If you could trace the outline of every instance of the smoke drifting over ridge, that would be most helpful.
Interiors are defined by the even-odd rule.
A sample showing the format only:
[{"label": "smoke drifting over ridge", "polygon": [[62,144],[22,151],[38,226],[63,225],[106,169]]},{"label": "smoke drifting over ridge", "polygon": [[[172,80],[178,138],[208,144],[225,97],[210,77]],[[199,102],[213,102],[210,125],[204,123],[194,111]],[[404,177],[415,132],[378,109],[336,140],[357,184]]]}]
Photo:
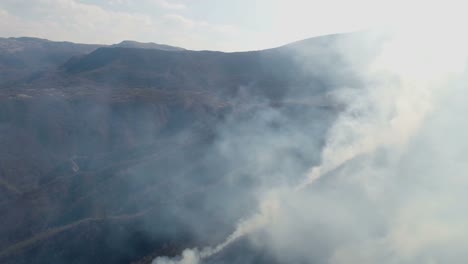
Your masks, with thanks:
[{"label": "smoke drifting over ridge", "polygon": [[[468,110],[465,101],[468,95],[465,86],[466,81],[467,41],[457,33],[441,28],[428,32],[419,27],[396,31],[389,37],[374,39],[372,33],[361,39],[341,39],[332,46],[353,68],[361,83],[360,87],[340,87],[329,94],[334,100],[346,106],[328,129],[319,164],[310,168],[303,178],[293,163],[281,172],[286,179],[278,180],[264,175],[270,170],[261,168],[275,165],[280,158],[269,152],[278,150],[268,145],[278,140],[284,144],[299,144],[313,152],[318,152],[320,144],[312,144],[303,138],[307,133],[304,129],[298,134],[282,132],[278,134],[265,130],[262,136],[266,141],[234,151],[225,150],[226,156],[236,159],[244,154],[256,156],[257,160],[272,158],[255,168],[261,181],[258,188],[260,210],[251,217],[239,222],[234,232],[218,245],[202,249],[187,249],[177,258],[157,257],[152,264],[191,264],[204,262],[211,263],[210,257],[219,253],[233,242],[243,237],[255,234],[255,243],[264,245],[279,263],[330,263],[334,264],[357,263],[465,263],[468,258],[467,208],[463,203],[467,197],[464,191],[468,185],[466,156],[468,144],[464,139],[468,126],[462,115]],[[251,136],[259,130],[252,129],[242,134],[225,136],[228,141]],[[379,47],[376,52],[365,50],[370,42]],[[259,118],[265,120],[272,116],[267,114]],[[256,122],[243,125],[258,127]],[[296,123],[290,130],[301,129]],[[280,117],[282,125],[289,124]],[[233,146],[224,141],[222,146]],[[256,148],[256,154],[247,154]],[[325,66],[333,68],[333,63]],[[280,116],[284,113],[273,113]]]}]

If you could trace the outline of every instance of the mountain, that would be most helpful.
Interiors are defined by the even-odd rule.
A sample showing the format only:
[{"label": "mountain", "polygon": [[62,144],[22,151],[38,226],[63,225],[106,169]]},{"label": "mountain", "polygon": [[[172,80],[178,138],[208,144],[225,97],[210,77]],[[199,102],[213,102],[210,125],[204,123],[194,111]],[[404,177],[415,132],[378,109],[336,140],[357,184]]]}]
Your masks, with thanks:
[{"label": "mountain", "polygon": [[179,47],[171,46],[163,44],[159,44],[151,42],[147,43],[143,43],[129,40],[125,40],[117,44],[111,45],[111,47],[133,48],[150,49],[154,49],[168,51],[181,51],[186,49],[184,49]]},{"label": "mountain", "polygon": [[[338,81],[343,81],[343,77],[339,79],[331,77],[341,71],[343,76],[349,76],[349,70],[345,66],[328,42],[333,41],[334,36],[330,36],[325,40],[307,40],[275,49],[260,51],[227,53],[210,51],[194,51],[184,50],[176,52],[168,52],[164,50],[154,49],[111,47],[101,47],[88,54],[73,57],[54,71],[23,82],[14,84],[15,87],[55,87],[108,86],[123,88],[148,88],[167,91],[184,90],[193,90],[207,92],[219,95],[233,96],[245,87],[249,87],[249,93],[253,94],[266,95],[270,98],[280,98],[294,89],[298,92],[303,92],[302,87],[313,85],[315,89],[307,91],[313,93],[322,92],[333,86],[338,86]],[[326,67],[319,67],[320,64],[333,64],[339,66],[334,69]],[[346,79],[346,84],[353,81]],[[320,54],[313,51],[320,50]]]},{"label": "mountain", "polygon": [[[280,179],[282,169],[295,165],[298,175],[319,159],[317,153],[297,142],[282,143],[280,135],[299,134],[303,141],[323,142],[323,135],[341,106],[327,95],[345,84],[349,87],[356,83],[351,70],[332,47],[339,36],[325,36],[267,50],[229,53],[210,51],[192,51],[155,44],[144,44],[128,41],[112,46],[87,45],[28,38],[0,39],[0,200],[0,263],[149,263],[152,255],[176,255],[182,248],[218,242],[228,233],[238,220],[252,211],[255,200],[254,190],[262,183],[256,176],[261,160],[254,155],[260,146],[272,150],[264,155],[275,160],[272,172],[261,172]],[[271,259],[251,248],[246,241],[246,252],[258,263],[271,263]]]},{"label": "mountain", "polygon": [[35,76],[54,69],[59,65],[64,63],[73,56],[86,54],[101,46],[99,45],[78,44],[67,42],[55,42],[43,39],[23,37],[21,38],[0,38],[0,85],[5,85],[12,82],[16,82],[28,78],[33,78]]},{"label": "mountain", "polygon": [[[15,84],[19,82],[37,78],[55,69],[73,57],[87,54],[101,47],[105,47],[107,45],[81,44],[66,42],[56,42],[38,38],[24,37],[18,38],[0,38],[0,86],[11,85]],[[133,41],[124,41],[118,44],[108,46],[111,47],[125,47],[178,51],[183,49],[181,48],[152,43],[141,43]]]}]

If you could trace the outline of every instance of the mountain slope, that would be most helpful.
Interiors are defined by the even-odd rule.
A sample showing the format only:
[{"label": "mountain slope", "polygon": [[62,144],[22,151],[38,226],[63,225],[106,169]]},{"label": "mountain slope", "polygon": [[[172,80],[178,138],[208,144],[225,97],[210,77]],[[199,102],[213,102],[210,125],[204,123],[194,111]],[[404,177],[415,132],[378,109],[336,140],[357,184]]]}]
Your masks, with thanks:
[{"label": "mountain slope", "polygon": [[[7,85],[14,85],[26,81],[33,80],[56,69],[60,65],[66,62],[72,57],[84,55],[107,45],[81,44],[66,42],[55,42],[44,39],[24,37],[18,38],[0,38],[0,87]],[[133,41],[124,41],[118,44],[112,45],[110,47],[125,47],[151,49],[170,51],[179,51],[184,49],[181,48],[152,43],[141,43]]]},{"label": "mountain slope", "polygon": [[[0,263],[128,263],[152,255],[174,255],[182,248],[219,241],[228,233],[238,220],[252,211],[256,196],[254,190],[262,183],[257,174],[263,173],[281,180],[281,169],[294,165],[298,176],[319,158],[314,151],[321,143],[326,130],[340,107],[326,95],[344,83],[351,87],[354,81],[350,70],[333,49],[334,37],[324,37],[269,50],[231,53],[204,51],[168,51],[159,49],[85,46],[66,43],[53,43],[37,39],[8,40],[8,47],[2,50],[13,62],[5,60],[1,71],[6,75],[14,73],[14,78],[0,84],[0,251]],[[273,171],[259,172],[261,161],[275,159]],[[302,142],[286,141],[287,137],[317,142],[313,149],[303,148]],[[256,157],[257,145],[270,150]],[[21,75],[21,63],[30,63],[31,67]],[[259,256],[263,263],[271,262],[267,257]],[[251,249],[253,255],[263,255]],[[43,53],[34,55],[39,49]]]},{"label": "mountain slope", "polygon": [[89,53],[99,47],[100,45],[77,44],[68,42],[55,42],[43,39],[22,37],[24,38],[0,38],[0,85],[4,85],[11,82],[20,81],[23,79],[32,78],[45,72],[53,69],[70,59],[70,57]]}]

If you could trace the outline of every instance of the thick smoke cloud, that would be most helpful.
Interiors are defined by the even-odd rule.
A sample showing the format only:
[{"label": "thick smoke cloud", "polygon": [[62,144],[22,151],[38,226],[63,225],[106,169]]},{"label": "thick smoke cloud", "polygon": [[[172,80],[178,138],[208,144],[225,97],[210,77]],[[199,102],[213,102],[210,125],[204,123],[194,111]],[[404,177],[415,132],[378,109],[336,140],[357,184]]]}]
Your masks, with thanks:
[{"label": "thick smoke cloud", "polygon": [[[340,38],[333,46],[351,66],[360,80],[360,87],[340,87],[328,94],[334,103],[345,106],[335,119],[319,120],[328,128],[323,145],[316,136],[314,145],[304,136],[311,127],[306,123],[291,125],[289,130],[278,133],[265,129],[262,135],[263,141],[247,145],[243,150],[235,149],[233,142],[240,142],[258,133],[258,120],[240,124],[251,129],[240,133],[226,135],[220,145],[225,146],[224,154],[236,161],[245,154],[255,158],[248,168],[260,179],[257,189],[257,196],[261,206],[257,213],[240,221],[234,231],[220,244],[203,249],[187,249],[177,258],[157,257],[152,264],[191,263],[210,262],[210,257],[220,253],[234,242],[246,236],[256,237],[254,242],[266,246],[279,263],[382,263],[386,264],[401,263],[466,263],[468,245],[467,210],[463,202],[467,197],[465,191],[468,184],[466,158],[468,143],[464,139],[468,126],[462,115],[468,110],[464,101],[468,94],[465,87],[466,79],[467,41],[457,33],[440,28],[429,32],[420,27],[410,27],[377,39],[372,33],[356,39]],[[278,150],[271,147],[277,139],[284,144],[299,144],[303,154],[321,153],[318,166],[312,158],[308,169],[302,170],[301,164],[290,161],[280,174],[285,178],[268,177],[268,169],[280,167]],[[269,110],[281,117],[280,125],[291,124],[283,119],[288,114]],[[369,42],[379,47],[374,50],[365,50]]]}]

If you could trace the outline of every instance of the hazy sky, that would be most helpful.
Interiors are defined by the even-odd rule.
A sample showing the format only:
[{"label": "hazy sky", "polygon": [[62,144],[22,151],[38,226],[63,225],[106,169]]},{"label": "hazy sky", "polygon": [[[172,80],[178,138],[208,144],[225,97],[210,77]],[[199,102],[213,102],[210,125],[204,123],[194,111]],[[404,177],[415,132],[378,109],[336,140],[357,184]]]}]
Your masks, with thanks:
[{"label": "hazy sky", "polygon": [[126,39],[148,42],[155,42],[179,46],[191,49],[205,49],[231,51],[269,48],[305,38],[326,34],[351,31],[369,28],[387,21],[400,19],[405,15],[417,18],[420,13],[427,9],[428,1],[343,0],[0,0],[0,37],[23,36],[31,36],[59,40],[88,43],[116,43]]}]

